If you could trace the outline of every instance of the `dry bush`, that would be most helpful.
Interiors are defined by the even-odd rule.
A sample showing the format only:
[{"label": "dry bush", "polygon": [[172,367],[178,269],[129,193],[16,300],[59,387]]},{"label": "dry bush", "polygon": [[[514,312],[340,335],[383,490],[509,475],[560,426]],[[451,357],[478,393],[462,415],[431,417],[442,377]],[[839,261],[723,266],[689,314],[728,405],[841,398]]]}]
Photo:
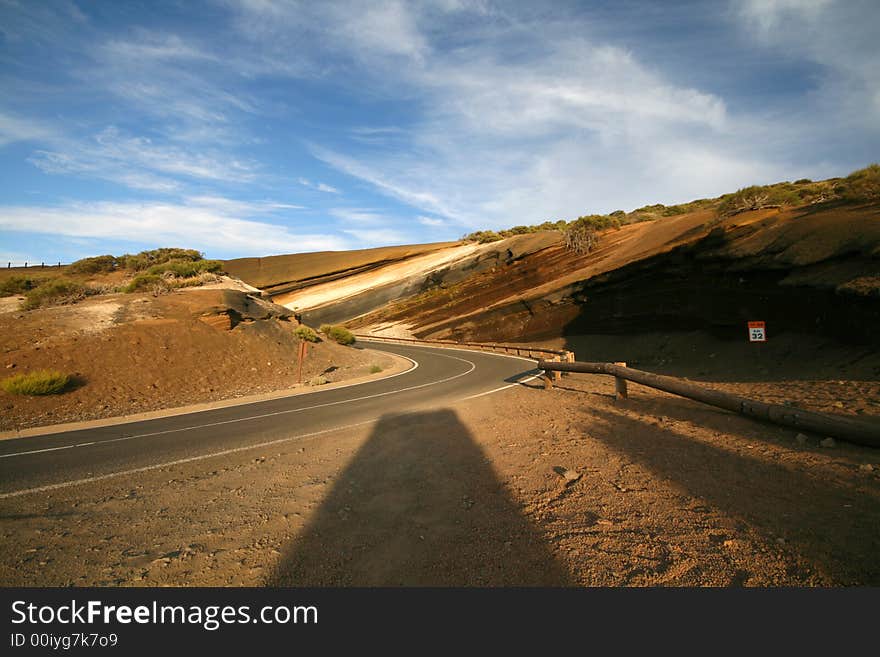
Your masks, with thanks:
[{"label": "dry bush", "polygon": [[572,223],[564,232],[565,245],[569,249],[580,254],[585,254],[590,252],[595,246],[598,240],[598,232],[595,226],[591,223],[578,220]]},{"label": "dry bush", "polygon": [[41,282],[39,286],[25,293],[26,300],[22,303],[22,309],[31,310],[44,306],[71,303],[78,301],[95,292],[81,283],[63,278],[51,278]]}]

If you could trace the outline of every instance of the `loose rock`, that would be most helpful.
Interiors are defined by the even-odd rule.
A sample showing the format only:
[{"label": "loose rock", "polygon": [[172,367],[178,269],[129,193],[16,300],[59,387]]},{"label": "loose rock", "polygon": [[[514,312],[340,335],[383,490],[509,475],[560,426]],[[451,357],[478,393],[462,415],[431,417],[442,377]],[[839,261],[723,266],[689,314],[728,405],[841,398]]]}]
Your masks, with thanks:
[{"label": "loose rock", "polygon": [[824,439],[819,443],[821,447],[828,448],[832,448],[836,446],[836,442],[834,438],[829,437]]}]

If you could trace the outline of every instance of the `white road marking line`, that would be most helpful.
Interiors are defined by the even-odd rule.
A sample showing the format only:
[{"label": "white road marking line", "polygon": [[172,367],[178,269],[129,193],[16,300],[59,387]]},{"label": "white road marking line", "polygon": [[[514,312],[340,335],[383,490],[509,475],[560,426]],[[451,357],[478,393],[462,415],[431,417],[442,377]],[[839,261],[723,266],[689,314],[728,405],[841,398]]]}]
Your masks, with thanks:
[{"label": "white road marking line", "polygon": [[520,385],[540,377],[543,370],[541,373],[534,375],[511,384],[506,385],[495,389],[462,398],[459,401],[469,400],[487,395]]},{"label": "white road marking line", "polygon": [[91,483],[121,476],[146,472],[154,470],[188,463],[215,457],[227,455],[253,449],[259,449],[291,441],[300,438],[306,438],[342,430],[350,429],[376,422],[379,418],[373,418],[366,421],[350,425],[278,439],[257,444],[239,447],[162,463],[75,480],[4,493],[0,493],[0,499],[6,499],[23,495],[50,491],[69,487],[81,484]]},{"label": "white road marking line", "polygon": [[[101,445],[132,440],[139,438],[148,437],[236,423],[299,412],[370,399],[441,384],[467,375],[474,371],[476,366],[473,362],[453,356],[437,354],[442,357],[460,361],[469,364],[470,368],[464,372],[441,380],[381,393],[294,409],[280,411],[209,423],[115,438],[85,443],[12,453],[0,455],[0,458],[8,458],[25,455],[99,444]],[[419,363],[411,359],[407,359],[412,361],[417,368]]]},{"label": "white road marking line", "polygon": [[[301,438],[306,438],[354,428],[375,422],[380,418],[373,418],[359,423],[264,442],[176,460],[162,463],[75,480],[68,481],[32,488],[0,493],[0,499],[7,499],[24,495],[51,491],[88,483],[92,483],[122,476],[141,473],[207,459],[280,444]],[[359,398],[364,399],[436,385],[470,374],[477,367],[473,362],[451,356],[443,356],[471,364],[470,370],[442,380],[403,389]],[[494,393],[533,379],[540,375],[535,375],[520,382],[461,399],[459,401]],[[284,411],[255,417],[271,416],[294,411]],[[333,402],[322,406],[334,405],[342,402]],[[132,439],[139,436],[131,436],[120,440]],[[210,424],[200,426],[214,426]]]}]

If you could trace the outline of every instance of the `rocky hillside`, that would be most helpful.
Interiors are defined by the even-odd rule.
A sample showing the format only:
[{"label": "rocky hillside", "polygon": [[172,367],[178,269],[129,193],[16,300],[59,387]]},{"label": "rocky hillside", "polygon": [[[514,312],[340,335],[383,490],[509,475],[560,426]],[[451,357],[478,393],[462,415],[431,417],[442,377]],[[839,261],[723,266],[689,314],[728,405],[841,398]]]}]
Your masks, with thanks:
[{"label": "rocky hillside", "polygon": [[[495,266],[461,277],[461,269],[449,273],[429,289],[412,298],[399,300],[354,320],[351,324],[363,330],[383,331],[401,325],[417,337],[520,341],[593,333],[633,333],[657,330],[707,330],[722,337],[741,333],[747,320],[761,319],[768,323],[768,331],[819,332],[849,342],[876,342],[880,323],[880,204],[835,203],[795,208],[776,208],[745,212],[721,219],[708,210],[605,230],[596,249],[583,256],[566,249],[559,234],[547,237],[538,248],[495,260]],[[520,242],[522,236],[493,243],[497,254]]]}]

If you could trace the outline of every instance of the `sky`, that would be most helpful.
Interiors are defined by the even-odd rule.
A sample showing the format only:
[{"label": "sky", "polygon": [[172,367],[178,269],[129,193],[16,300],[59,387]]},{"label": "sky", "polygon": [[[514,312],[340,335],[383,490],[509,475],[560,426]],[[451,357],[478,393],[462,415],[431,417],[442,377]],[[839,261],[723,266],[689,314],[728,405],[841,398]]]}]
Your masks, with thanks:
[{"label": "sky", "polygon": [[494,2],[490,0],[362,1],[203,0],[0,0],[0,262],[70,262],[82,257],[168,246],[199,249],[209,257],[227,258],[455,240],[466,233],[720,195],[751,184],[845,175],[880,159],[880,4],[873,0],[753,0],[706,2]]}]

